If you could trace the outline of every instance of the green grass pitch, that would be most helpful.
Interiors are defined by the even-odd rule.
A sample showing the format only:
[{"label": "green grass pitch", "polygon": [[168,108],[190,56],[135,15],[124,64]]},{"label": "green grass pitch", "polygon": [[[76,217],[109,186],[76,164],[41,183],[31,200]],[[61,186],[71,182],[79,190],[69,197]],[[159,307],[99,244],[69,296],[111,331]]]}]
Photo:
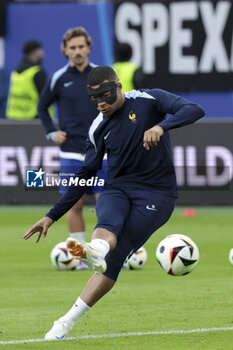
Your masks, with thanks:
[{"label": "green grass pitch", "polygon": [[[145,246],[148,253],[148,262],[142,271],[123,271],[114,289],[93,307],[93,309],[76,324],[70,335],[74,337],[88,335],[179,330],[189,330],[203,328],[222,328],[233,327],[233,267],[228,260],[228,254],[233,245],[233,208],[195,208],[198,216],[185,218],[181,216],[184,208],[177,208],[169,222],[150,238]],[[57,271],[51,266],[49,255],[52,248],[55,244],[67,238],[67,229],[65,217],[52,226],[46,238],[35,244],[35,236],[25,242],[22,237],[26,230],[46,213],[49,208],[43,207],[15,207],[0,207],[0,274],[1,278],[0,297],[0,341],[25,340],[23,344],[12,344],[0,345],[4,349],[40,349],[75,349],[90,350],[94,349],[161,350],[220,349],[233,350],[233,330],[226,330],[201,333],[145,335],[137,336],[124,336],[111,338],[81,339],[53,342],[28,343],[26,340],[43,338],[45,333],[51,328],[53,322],[68,310],[79,295],[92,273],[88,271]],[[195,270],[187,276],[175,277],[165,274],[160,268],[155,259],[156,246],[166,235],[180,233],[190,236],[198,245],[200,253],[200,260]],[[96,220],[94,208],[85,207],[85,215],[87,226],[87,236],[89,239]]]}]

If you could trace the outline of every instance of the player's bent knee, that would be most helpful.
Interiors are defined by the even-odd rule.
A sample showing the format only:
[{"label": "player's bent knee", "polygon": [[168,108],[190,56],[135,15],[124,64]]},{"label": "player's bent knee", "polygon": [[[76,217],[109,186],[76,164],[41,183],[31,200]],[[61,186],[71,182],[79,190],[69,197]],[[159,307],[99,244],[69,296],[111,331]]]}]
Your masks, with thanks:
[{"label": "player's bent knee", "polygon": [[116,246],[117,242],[117,238],[116,238],[115,234],[108,230],[104,228],[100,227],[99,227],[95,229],[92,236],[92,239],[101,239],[105,240],[109,243],[110,249],[111,250],[113,250]]},{"label": "player's bent knee", "polygon": [[75,214],[80,213],[78,214],[82,213],[83,207],[83,203],[81,203],[77,202],[70,210],[71,213],[77,213]]}]

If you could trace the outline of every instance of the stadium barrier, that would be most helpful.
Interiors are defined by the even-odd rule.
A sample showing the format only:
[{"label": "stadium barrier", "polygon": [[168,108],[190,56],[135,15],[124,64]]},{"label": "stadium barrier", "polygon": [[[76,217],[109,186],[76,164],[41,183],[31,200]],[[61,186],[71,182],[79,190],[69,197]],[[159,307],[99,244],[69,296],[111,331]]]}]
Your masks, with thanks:
[{"label": "stadium barrier", "polygon": [[[233,121],[225,120],[217,121],[208,119],[205,121],[201,121],[193,125],[170,131],[174,160],[179,190],[179,198],[177,204],[184,205],[233,205],[233,143],[232,139],[233,131]],[[47,169],[57,171],[59,170],[59,148],[51,142],[46,140],[44,130],[38,120],[32,123],[24,122],[16,122],[2,121],[0,125],[0,137],[1,141],[0,150],[0,204],[52,204],[60,197],[56,188],[40,188],[26,187],[27,169],[36,170],[42,169],[46,173]]]}]

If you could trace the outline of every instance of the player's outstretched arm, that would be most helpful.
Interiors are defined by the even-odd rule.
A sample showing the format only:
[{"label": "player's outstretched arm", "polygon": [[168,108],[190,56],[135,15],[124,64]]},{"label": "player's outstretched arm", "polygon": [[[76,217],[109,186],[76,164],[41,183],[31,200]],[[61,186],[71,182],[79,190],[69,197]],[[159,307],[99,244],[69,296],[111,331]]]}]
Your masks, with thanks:
[{"label": "player's outstretched arm", "polygon": [[53,221],[52,219],[48,217],[44,217],[32,226],[26,233],[23,237],[23,239],[27,240],[28,239],[33,235],[38,232],[39,232],[36,242],[37,243],[38,243],[42,235],[45,238],[47,234],[48,228],[52,225]]}]

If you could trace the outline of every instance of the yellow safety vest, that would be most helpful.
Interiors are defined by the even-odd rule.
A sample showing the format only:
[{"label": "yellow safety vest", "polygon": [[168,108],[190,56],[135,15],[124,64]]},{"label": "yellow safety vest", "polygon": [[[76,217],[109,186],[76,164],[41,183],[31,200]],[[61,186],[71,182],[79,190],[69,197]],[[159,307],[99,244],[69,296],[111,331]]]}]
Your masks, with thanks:
[{"label": "yellow safety vest", "polygon": [[122,91],[125,92],[133,90],[135,88],[133,84],[133,77],[134,73],[137,68],[138,67],[134,64],[130,62],[118,62],[113,65],[113,68],[117,75],[119,79],[119,80],[122,84]]},{"label": "yellow safety vest", "polygon": [[33,66],[20,73],[13,71],[11,75],[10,82],[9,96],[8,97],[6,113],[7,118],[19,120],[30,120],[34,119],[37,115],[37,106],[39,98],[39,94],[34,82],[34,76],[40,71],[41,67],[37,65],[38,66]]}]

